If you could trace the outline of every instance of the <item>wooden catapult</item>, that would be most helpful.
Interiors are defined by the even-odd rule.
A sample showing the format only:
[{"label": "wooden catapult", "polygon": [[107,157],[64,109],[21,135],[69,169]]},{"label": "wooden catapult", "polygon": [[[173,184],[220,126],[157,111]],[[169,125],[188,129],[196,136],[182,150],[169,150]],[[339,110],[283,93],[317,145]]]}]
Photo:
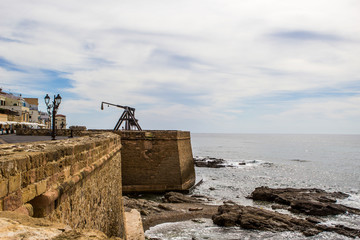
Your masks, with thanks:
[{"label": "wooden catapult", "polygon": [[127,130],[136,130],[143,131],[138,123],[138,121],[135,117],[135,108],[131,108],[133,107],[119,105],[106,102],[102,102],[101,105],[101,110],[105,109],[104,108],[103,106],[105,103],[109,107],[110,105],[124,109],[123,113],[122,114],[119,119],[114,128],[114,130],[119,130],[119,129],[123,122],[125,123],[125,127],[122,129]]}]

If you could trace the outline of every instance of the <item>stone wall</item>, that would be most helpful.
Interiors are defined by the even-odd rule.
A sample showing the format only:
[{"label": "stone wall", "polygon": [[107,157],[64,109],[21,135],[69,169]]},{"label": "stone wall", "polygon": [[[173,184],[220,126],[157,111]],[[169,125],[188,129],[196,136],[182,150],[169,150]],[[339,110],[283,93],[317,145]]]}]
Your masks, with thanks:
[{"label": "stone wall", "polygon": [[[51,136],[51,129],[39,129],[21,128],[17,128],[16,131],[16,135],[22,135],[41,136]],[[56,132],[56,136],[70,136],[71,134],[71,129],[57,129]],[[73,136],[82,136],[89,135],[89,132],[85,131],[81,129],[73,129]]]},{"label": "stone wall", "polygon": [[123,147],[121,153],[122,160],[123,192],[161,191],[182,190],[188,189],[195,184],[195,173],[190,138],[190,132],[178,131],[119,131]]},{"label": "stone wall", "polygon": [[34,216],[43,217],[65,223],[73,227],[97,229],[104,232],[108,235],[113,235],[123,237],[125,233],[124,226],[121,181],[121,144],[119,135],[108,132],[74,139],[62,140],[21,144],[12,144],[0,145],[0,210],[12,211],[31,206],[34,212]]}]

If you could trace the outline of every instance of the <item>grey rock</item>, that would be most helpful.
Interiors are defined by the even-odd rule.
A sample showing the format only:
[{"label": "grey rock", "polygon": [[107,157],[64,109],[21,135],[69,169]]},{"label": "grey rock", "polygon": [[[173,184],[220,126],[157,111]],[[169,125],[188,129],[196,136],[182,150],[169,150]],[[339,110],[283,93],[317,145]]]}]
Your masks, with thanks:
[{"label": "grey rock", "polygon": [[332,215],[343,214],[347,212],[360,215],[360,210],[358,209],[347,207],[343,205],[336,203],[337,199],[343,199],[348,197],[349,195],[339,192],[327,192],[323,190],[314,188],[310,189],[279,188],[258,187],[254,190],[249,197],[254,200],[273,202],[285,205],[290,206],[289,210],[295,213],[303,213],[308,215],[319,216],[325,216]]},{"label": "grey rock", "polygon": [[360,237],[360,230],[350,228],[340,225],[333,227],[329,227],[317,224],[312,221],[296,218],[286,214],[283,214],[272,211],[249,206],[233,205],[223,205],[218,207],[218,213],[212,216],[214,224],[221,226],[229,227],[238,226],[245,229],[279,232],[286,231],[297,231],[302,233],[306,236],[313,236],[325,231],[334,232],[345,236],[354,238],[356,237]]}]

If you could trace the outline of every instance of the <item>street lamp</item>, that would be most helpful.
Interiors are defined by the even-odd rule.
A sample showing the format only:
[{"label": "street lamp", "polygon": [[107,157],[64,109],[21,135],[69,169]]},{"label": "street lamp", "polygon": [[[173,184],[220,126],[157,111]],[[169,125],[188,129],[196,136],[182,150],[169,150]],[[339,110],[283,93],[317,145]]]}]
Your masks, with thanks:
[{"label": "street lamp", "polygon": [[44,99],[47,107],[47,111],[50,117],[51,115],[52,119],[52,132],[51,137],[52,135],[52,140],[56,140],[55,138],[56,134],[55,119],[56,114],[62,99],[60,95],[58,94],[56,97],[54,94],[54,99],[50,104],[50,98],[48,94],[47,94]]}]

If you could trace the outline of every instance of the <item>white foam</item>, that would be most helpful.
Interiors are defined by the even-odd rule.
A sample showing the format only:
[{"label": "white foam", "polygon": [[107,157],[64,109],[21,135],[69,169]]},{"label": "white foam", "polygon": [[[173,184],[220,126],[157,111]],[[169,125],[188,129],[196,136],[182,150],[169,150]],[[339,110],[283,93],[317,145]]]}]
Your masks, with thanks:
[{"label": "white foam", "polygon": [[351,195],[347,198],[338,200],[337,203],[340,204],[344,205],[349,207],[356,208],[360,209],[360,194],[349,194]]}]

